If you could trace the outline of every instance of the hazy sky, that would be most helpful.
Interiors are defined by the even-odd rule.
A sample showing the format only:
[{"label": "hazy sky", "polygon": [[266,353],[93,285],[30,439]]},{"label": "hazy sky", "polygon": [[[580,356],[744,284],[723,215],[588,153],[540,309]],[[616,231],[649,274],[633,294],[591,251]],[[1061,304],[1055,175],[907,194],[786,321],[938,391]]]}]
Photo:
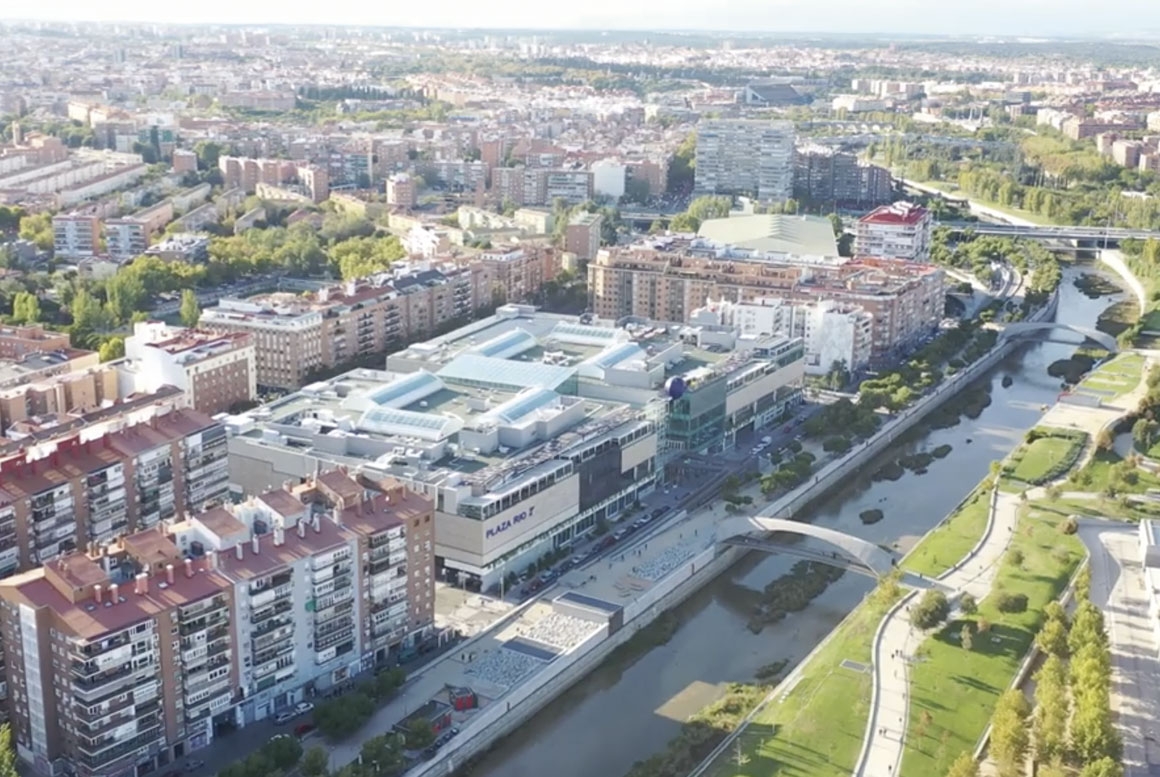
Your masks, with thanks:
[{"label": "hazy sky", "polygon": [[138,0],[37,0],[18,4],[21,17],[56,20],[255,24],[276,23],[303,23],[405,26],[515,28],[652,29],[970,34],[1053,35],[1118,34],[1140,36],[1160,31],[1160,4],[1152,0],[715,0],[441,0],[377,0],[329,3],[324,0],[180,0],[176,3]]}]

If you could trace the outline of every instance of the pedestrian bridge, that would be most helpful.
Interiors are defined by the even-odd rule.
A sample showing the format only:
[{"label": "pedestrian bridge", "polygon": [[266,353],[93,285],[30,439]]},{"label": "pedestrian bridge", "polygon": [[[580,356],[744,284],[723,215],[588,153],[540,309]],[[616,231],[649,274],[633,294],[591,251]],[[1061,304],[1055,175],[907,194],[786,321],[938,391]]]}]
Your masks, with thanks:
[{"label": "pedestrian bridge", "polygon": [[[717,538],[719,543],[796,556],[880,578],[887,575],[895,568],[894,558],[889,552],[870,542],[841,532],[812,524],[779,518],[740,516],[727,519],[718,525]],[[773,542],[766,535],[771,532],[782,532],[822,540],[834,549],[829,552],[813,550]]]},{"label": "pedestrian bridge", "polygon": [[996,328],[1000,330],[999,341],[1008,340],[1014,338],[1024,338],[1031,337],[1043,331],[1058,330],[1066,330],[1082,335],[1086,338],[1095,342],[1105,349],[1111,352],[1118,352],[1118,346],[1114,337],[1098,330],[1064,323],[1052,322],[1016,322],[1003,325],[997,325]]}]

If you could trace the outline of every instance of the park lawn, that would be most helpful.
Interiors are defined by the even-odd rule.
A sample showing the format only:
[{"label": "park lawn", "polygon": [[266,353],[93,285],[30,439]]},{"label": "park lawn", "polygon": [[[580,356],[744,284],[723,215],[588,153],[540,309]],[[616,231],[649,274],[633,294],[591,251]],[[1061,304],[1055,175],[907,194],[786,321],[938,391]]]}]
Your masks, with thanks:
[{"label": "park lawn", "polygon": [[1079,388],[1087,388],[1103,394],[1110,392],[1109,398],[1117,398],[1132,391],[1139,383],[1142,378],[1146,360],[1144,356],[1134,353],[1126,353],[1102,365],[1079,384]]},{"label": "park lawn", "polygon": [[1153,309],[1144,314],[1141,320],[1143,326],[1143,330],[1148,331],[1160,331],[1160,309]]},{"label": "park lawn", "polygon": [[1152,519],[1160,519],[1160,503],[1146,502],[1125,502],[1120,499],[1110,499],[1101,496],[1088,499],[1059,499],[1053,502],[1046,500],[1039,500],[1033,503],[1041,510],[1057,512],[1060,516],[1075,515],[1133,521]]},{"label": "park lawn", "polygon": [[958,198],[970,199],[988,208],[1044,226],[1055,225],[1053,221],[1039,214],[1017,208],[991,203],[981,199],[969,197],[956,185],[941,181],[922,181],[924,185],[937,189]]},{"label": "park lawn", "polygon": [[936,577],[949,569],[969,552],[983,536],[988,521],[990,496],[987,489],[980,487],[974,491],[957,511],[926,534],[901,562],[902,569],[932,577]]},{"label": "park lawn", "polygon": [[[874,635],[889,605],[881,595],[871,595],[840,624],[830,640],[801,670],[799,681],[785,694],[774,699],[754,720],[740,737],[744,763],[739,766],[736,751],[731,747],[705,774],[710,777],[849,777],[860,752],[867,723],[872,691],[871,650]],[[868,671],[859,672],[839,666],[846,659],[864,664]]]},{"label": "park lawn", "polygon": [[1067,457],[1075,446],[1082,445],[1080,441],[1056,437],[1040,437],[1030,444],[1022,446],[1022,454],[1011,473],[1015,478],[1030,483],[1042,479],[1061,461]]},{"label": "park lawn", "polygon": [[[1114,451],[1097,449],[1085,467],[1072,475],[1062,490],[1077,490],[1102,493],[1111,480],[1112,468],[1124,460]],[[1136,483],[1130,483],[1120,480],[1117,484],[1117,492],[1141,494],[1151,489],[1160,488],[1160,477],[1142,468],[1138,467],[1132,470]]]},{"label": "park lawn", "polygon": [[[900,777],[927,777],[946,774],[953,760],[963,751],[972,751],[989,722],[997,697],[1009,686],[1041,623],[1043,608],[1061,594],[1085,553],[1077,536],[1063,534],[1058,528],[1064,517],[1057,513],[1032,507],[1024,508],[1011,547],[1020,549],[1025,557],[1021,568],[1005,556],[990,595],[981,601],[976,619],[984,619],[992,625],[987,633],[975,634],[971,651],[963,648],[957,639],[965,621],[953,621],[927,639],[918,651],[920,657],[912,668],[910,718]],[[1029,603],[1025,612],[1013,614],[999,613],[995,603],[998,591],[1026,594]]]}]

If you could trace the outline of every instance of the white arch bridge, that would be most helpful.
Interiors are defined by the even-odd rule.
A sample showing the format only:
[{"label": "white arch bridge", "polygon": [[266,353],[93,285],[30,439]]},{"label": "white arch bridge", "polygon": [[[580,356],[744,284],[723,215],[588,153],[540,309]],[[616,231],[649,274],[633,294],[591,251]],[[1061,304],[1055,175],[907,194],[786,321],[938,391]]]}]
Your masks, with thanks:
[{"label": "white arch bridge", "polygon": [[[834,530],[808,523],[779,518],[739,516],[725,520],[718,525],[717,538],[719,543],[793,556],[846,569],[877,578],[887,575],[895,568],[895,557],[883,548],[865,540]],[[779,532],[821,540],[834,549],[829,551],[803,546],[776,542],[768,536],[770,532]]]},{"label": "white arch bridge", "polygon": [[1058,330],[1065,330],[1079,334],[1095,342],[1110,352],[1118,352],[1118,346],[1115,338],[1108,334],[1091,328],[1075,326],[1070,324],[1053,322],[1016,322],[1003,325],[994,325],[995,329],[999,330],[999,341],[1015,338],[1029,338],[1043,331]]}]

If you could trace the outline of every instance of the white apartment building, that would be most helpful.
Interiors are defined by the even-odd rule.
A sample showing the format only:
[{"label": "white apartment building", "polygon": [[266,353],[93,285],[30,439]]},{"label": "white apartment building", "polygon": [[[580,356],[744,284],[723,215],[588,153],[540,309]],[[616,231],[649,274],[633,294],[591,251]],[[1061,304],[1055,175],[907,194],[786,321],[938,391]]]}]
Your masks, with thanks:
[{"label": "white apartment building", "polygon": [[792,197],[795,131],[792,123],[787,121],[743,120],[704,120],[699,122],[697,131],[695,188],[697,192],[708,194],[751,194],[762,200],[780,202]]},{"label": "white apartment building", "polygon": [[111,219],[105,222],[107,251],[110,257],[122,260],[132,259],[144,253],[149,244],[149,236],[144,222],[128,219]]},{"label": "white apartment building", "polygon": [[93,256],[100,252],[100,220],[94,215],[89,215],[72,213],[54,216],[52,222],[54,237],[54,253],[57,258],[76,259]]},{"label": "white apartment building", "polygon": [[625,192],[627,166],[624,163],[614,159],[603,159],[591,164],[591,170],[593,177],[593,194],[606,196],[616,200],[624,196]]},{"label": "white apartment building", "polygon": [[856,228],[854,254],[858,258],[901,259],[929,263],[933,220],[931,213],[924,207],[908,202],[897,202],[887,206],[881,206],[860,219]]},{"label": "white apartment building", "polygon": [[256,399],[256,355],[252,337],[244,332],[210,332],[171,327],[161,322],[140,322],[134,325],[134,334],[125,340],[126,365],[121,374],[132,381],[134,391],[151,393],[166,384],[181,388],[193,408],[210,415],[228,411],[232,405]]},{"label": "white apartment building", "polygon": [[807,374],[822,375],[827,373],[835,362],[843,362],[849,370],[858,370],[868,365],[872,354],[872,316],[862,308],[831,300],[813,301],[793,301],[775,298],[759,298],[747,303],[736,303],[725,300],[713,301],[691,314],[689,323],[733,328],[743,336],[754,337],[777,335],[802,339],[805,347],[804,369]]}]

